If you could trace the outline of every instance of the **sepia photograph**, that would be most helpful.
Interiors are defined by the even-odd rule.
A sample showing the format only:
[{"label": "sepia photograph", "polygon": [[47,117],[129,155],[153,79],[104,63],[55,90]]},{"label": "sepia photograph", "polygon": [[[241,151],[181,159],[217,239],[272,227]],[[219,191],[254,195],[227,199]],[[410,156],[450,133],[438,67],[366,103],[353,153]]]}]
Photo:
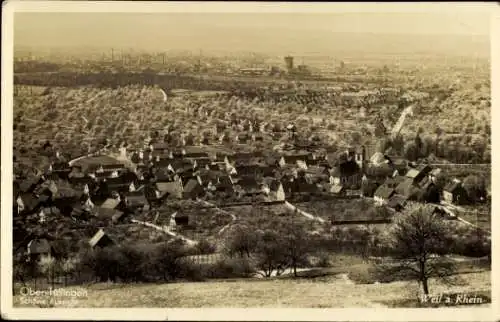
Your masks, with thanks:
[{"label": "sepia photograph", "polygon": [[370,309],[363,318],[368,320],[373,309],[424,309],[430,315],[443,309],[459,309],[458,319],[480,309],[492,316],[492,205],[492,13],[497,6],[452,3],[417,4],[405,3],[356,4],[310,3],[176,3],[114,3],[26,1],[10,8],[10,47],[2,47],[2,69],[14,82],[1,87],[7,101],[2,101],[2,259],[2,282],[8,280],[9,305],[14,309],[110,309],[127,308],[176,309],[243,309],[235,319],[253,319],[244,309]]}]

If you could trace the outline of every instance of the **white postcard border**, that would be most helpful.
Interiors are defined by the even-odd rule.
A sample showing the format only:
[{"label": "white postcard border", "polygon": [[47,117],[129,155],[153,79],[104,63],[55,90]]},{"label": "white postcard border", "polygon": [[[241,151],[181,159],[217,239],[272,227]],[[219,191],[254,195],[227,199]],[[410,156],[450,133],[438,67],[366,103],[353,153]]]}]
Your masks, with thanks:
[{"label": "white postcard border", "polygon": [[[3,4],[2,17],[2,79],[1,144],[2,153],[1,172],[1,205],[2,209],[1,222],[1,313],[3,318],[11,319],[70,320],[90,319],[103,320],[113,319],[134,320],[219,320],[246,321],[268,320],[287,321],[291,320],[314,321],[352,320],[357,321],[481,321],[498,320],[500,316],[498,282],[500,274],[493,274],[499,270],[499,261],[495,255],[492,261],[492,304],[490,308],[399,309],[211,309],[118,309],[24,309],[12,307],[12,208],[12,120],[13,88],[12,84],[13,66],[13,12],[23,11],[40,12],[224,12],[375,12],[399,12],[403,11],[420,12],[458,10],[484,12],[491,12],[493,17],[491,27],[491,45],[492,123],[500,123],[500,34],[500,20],[498,5],[485,3],[397,3],[393,4],[371,3],[261,3],[250,2],[244,3],[202,2],[173,2],[167,3],[102,1],[98,2],[47,1],[11,1]],[[492,127],[492,174],[496,173],[495,169],[500,163],[500,154],[493,147],[496,143],[500,143],[499,131]],[[500,219],[495,217],[496,209],[500,209],[500,198],[492,200],[492,232],[497,232]],[[500,246],[500,238],[493,233],[492,242],[492,253],[497,253]],[[500,176],[492,175],[492,192],[500,188]]]}]

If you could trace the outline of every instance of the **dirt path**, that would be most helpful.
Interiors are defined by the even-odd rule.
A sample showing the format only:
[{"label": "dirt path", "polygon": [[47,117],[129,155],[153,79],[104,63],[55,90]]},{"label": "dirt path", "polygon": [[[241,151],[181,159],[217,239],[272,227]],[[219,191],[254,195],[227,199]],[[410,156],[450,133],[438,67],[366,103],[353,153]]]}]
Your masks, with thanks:
[{"label": "dirt path", "polygon": [[134,223],[140,224],[149,227],[153,228],[159,231],[161,231],[171,236],[180,238],[188,243],[188,245],[193,246],[197,244],[199,242],[197,242],[179,234],[173,232],[167,229],[148,222],[140,221],[134,219],[130,220]]},{"label": "dirt path", "polygon": [[232,217],[232,222],[229,223],[223,227],[218,231],[218,235],[222,233],[228,228],[232,225],[237,218],[234,214],[219,208],[217,205],[201,199],[198,199],[196,200],[204,204],[211,207],[214,207],[223,213],[228,215]]},{"label": "dirt path", "polygon": [[100,153],[110,147],[110,145],[106,145],[106,146],[99,150],[95,152],[85,155],[81,156],[71,160],[68,162],[69,166],[71,166],[76,162],[82,159],[99,155]]},{"label": "dirt path", "polygon": [[293,211],[296,211],[303,216],[311,220],[317,221],[321,223],[325,223],[326,222],[323,218],[315,216],[312,215],[302,210],[290,203],[286,201],[285,204],[286,207]]},{"label": "dirt path", "polygon": [[401,130],[405,122],[407,114],[408,115],[413,115],[413,105],[411,105],[404,109],[401,115],[396,123],[393,128],[391,132],[392,137],[393,136],[396,136]]},{"label": "dirt path", "polygon": [[160,90],[163,96],[163,102],[166,102],[167,100],[167,95],[164,90],[160,88]]}]

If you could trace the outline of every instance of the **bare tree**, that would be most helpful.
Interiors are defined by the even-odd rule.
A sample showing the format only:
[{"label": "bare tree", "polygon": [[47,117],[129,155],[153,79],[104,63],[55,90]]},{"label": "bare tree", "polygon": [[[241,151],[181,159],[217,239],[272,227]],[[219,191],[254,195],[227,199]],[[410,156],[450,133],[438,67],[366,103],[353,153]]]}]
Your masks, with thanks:
[{"label": "bare tree", "polygon": [[226,250],[229,256],[237,255],[240,257],[250,257],[255,250],[257,245],[258,237],[256,233],[248,228],[243,226],[236,226],[228,237],[226,241]]},{"label": "bare tree", "polygon": [[396,261],[382,267],[381,273],[388,275],[394,275],[403,274],[419,281],[422,285],[423,291],[425,295],[429,295],[429,289],[428,282],[430,278],[437,278],[445,282],[452,282],[449,278],[452,273],[456,270],[453,261],[446,256],[450,248],[451,242],[443,221],[438,215],[434,213],[434,208],[430,205],[417,205],[411,204],[397,220],[392,228],[388,242],[392,257]]},{"label": "bare tree", "polygon": [[288,262],[283,249],[283,243],[282,238],[279,233],[272,230],[266,230],[263,234],[261,238],[259,239],[257,247],[257,267],[264,272],[264,277],[271,277],[274,270],[276,270],[276,275],[279,276],[287,267]]},{"label": "bare tree", "polygon": [[282,241],[283,245],[283,251],[288,263],[293,270],[295,278],[297,276],[297,268],[299,265],[306,264],[308,255],[311,251],[309,238],[306,235],[303,225],[296,223],[292,221],[285,224],[284,229],[282,233],[283,239]]}]

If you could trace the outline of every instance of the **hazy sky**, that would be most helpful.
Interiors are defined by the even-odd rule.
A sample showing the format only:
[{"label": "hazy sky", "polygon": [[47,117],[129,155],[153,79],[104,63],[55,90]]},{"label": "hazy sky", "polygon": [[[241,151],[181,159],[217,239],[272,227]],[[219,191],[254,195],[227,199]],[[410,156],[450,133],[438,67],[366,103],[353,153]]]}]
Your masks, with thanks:
[{"label": "hazy sky", "polygon": [[336,41],[334,34],[343,33],[404,34],[425,36],[440,35],[463,35],[473,40],[489,37],[489,15],[482,13],[449,12],[445,13],[326,13],[322,14],[270,13],[95,13],[16,13],[14,23],[14,42],[16,46],[53,47],[67,46],[120,47],[150,50],[185,49],[230,50],[260,50],[273,48],[277,50],[293,50],[300,47],[317,46],[316,50],[327,50],[325,42]]}]

